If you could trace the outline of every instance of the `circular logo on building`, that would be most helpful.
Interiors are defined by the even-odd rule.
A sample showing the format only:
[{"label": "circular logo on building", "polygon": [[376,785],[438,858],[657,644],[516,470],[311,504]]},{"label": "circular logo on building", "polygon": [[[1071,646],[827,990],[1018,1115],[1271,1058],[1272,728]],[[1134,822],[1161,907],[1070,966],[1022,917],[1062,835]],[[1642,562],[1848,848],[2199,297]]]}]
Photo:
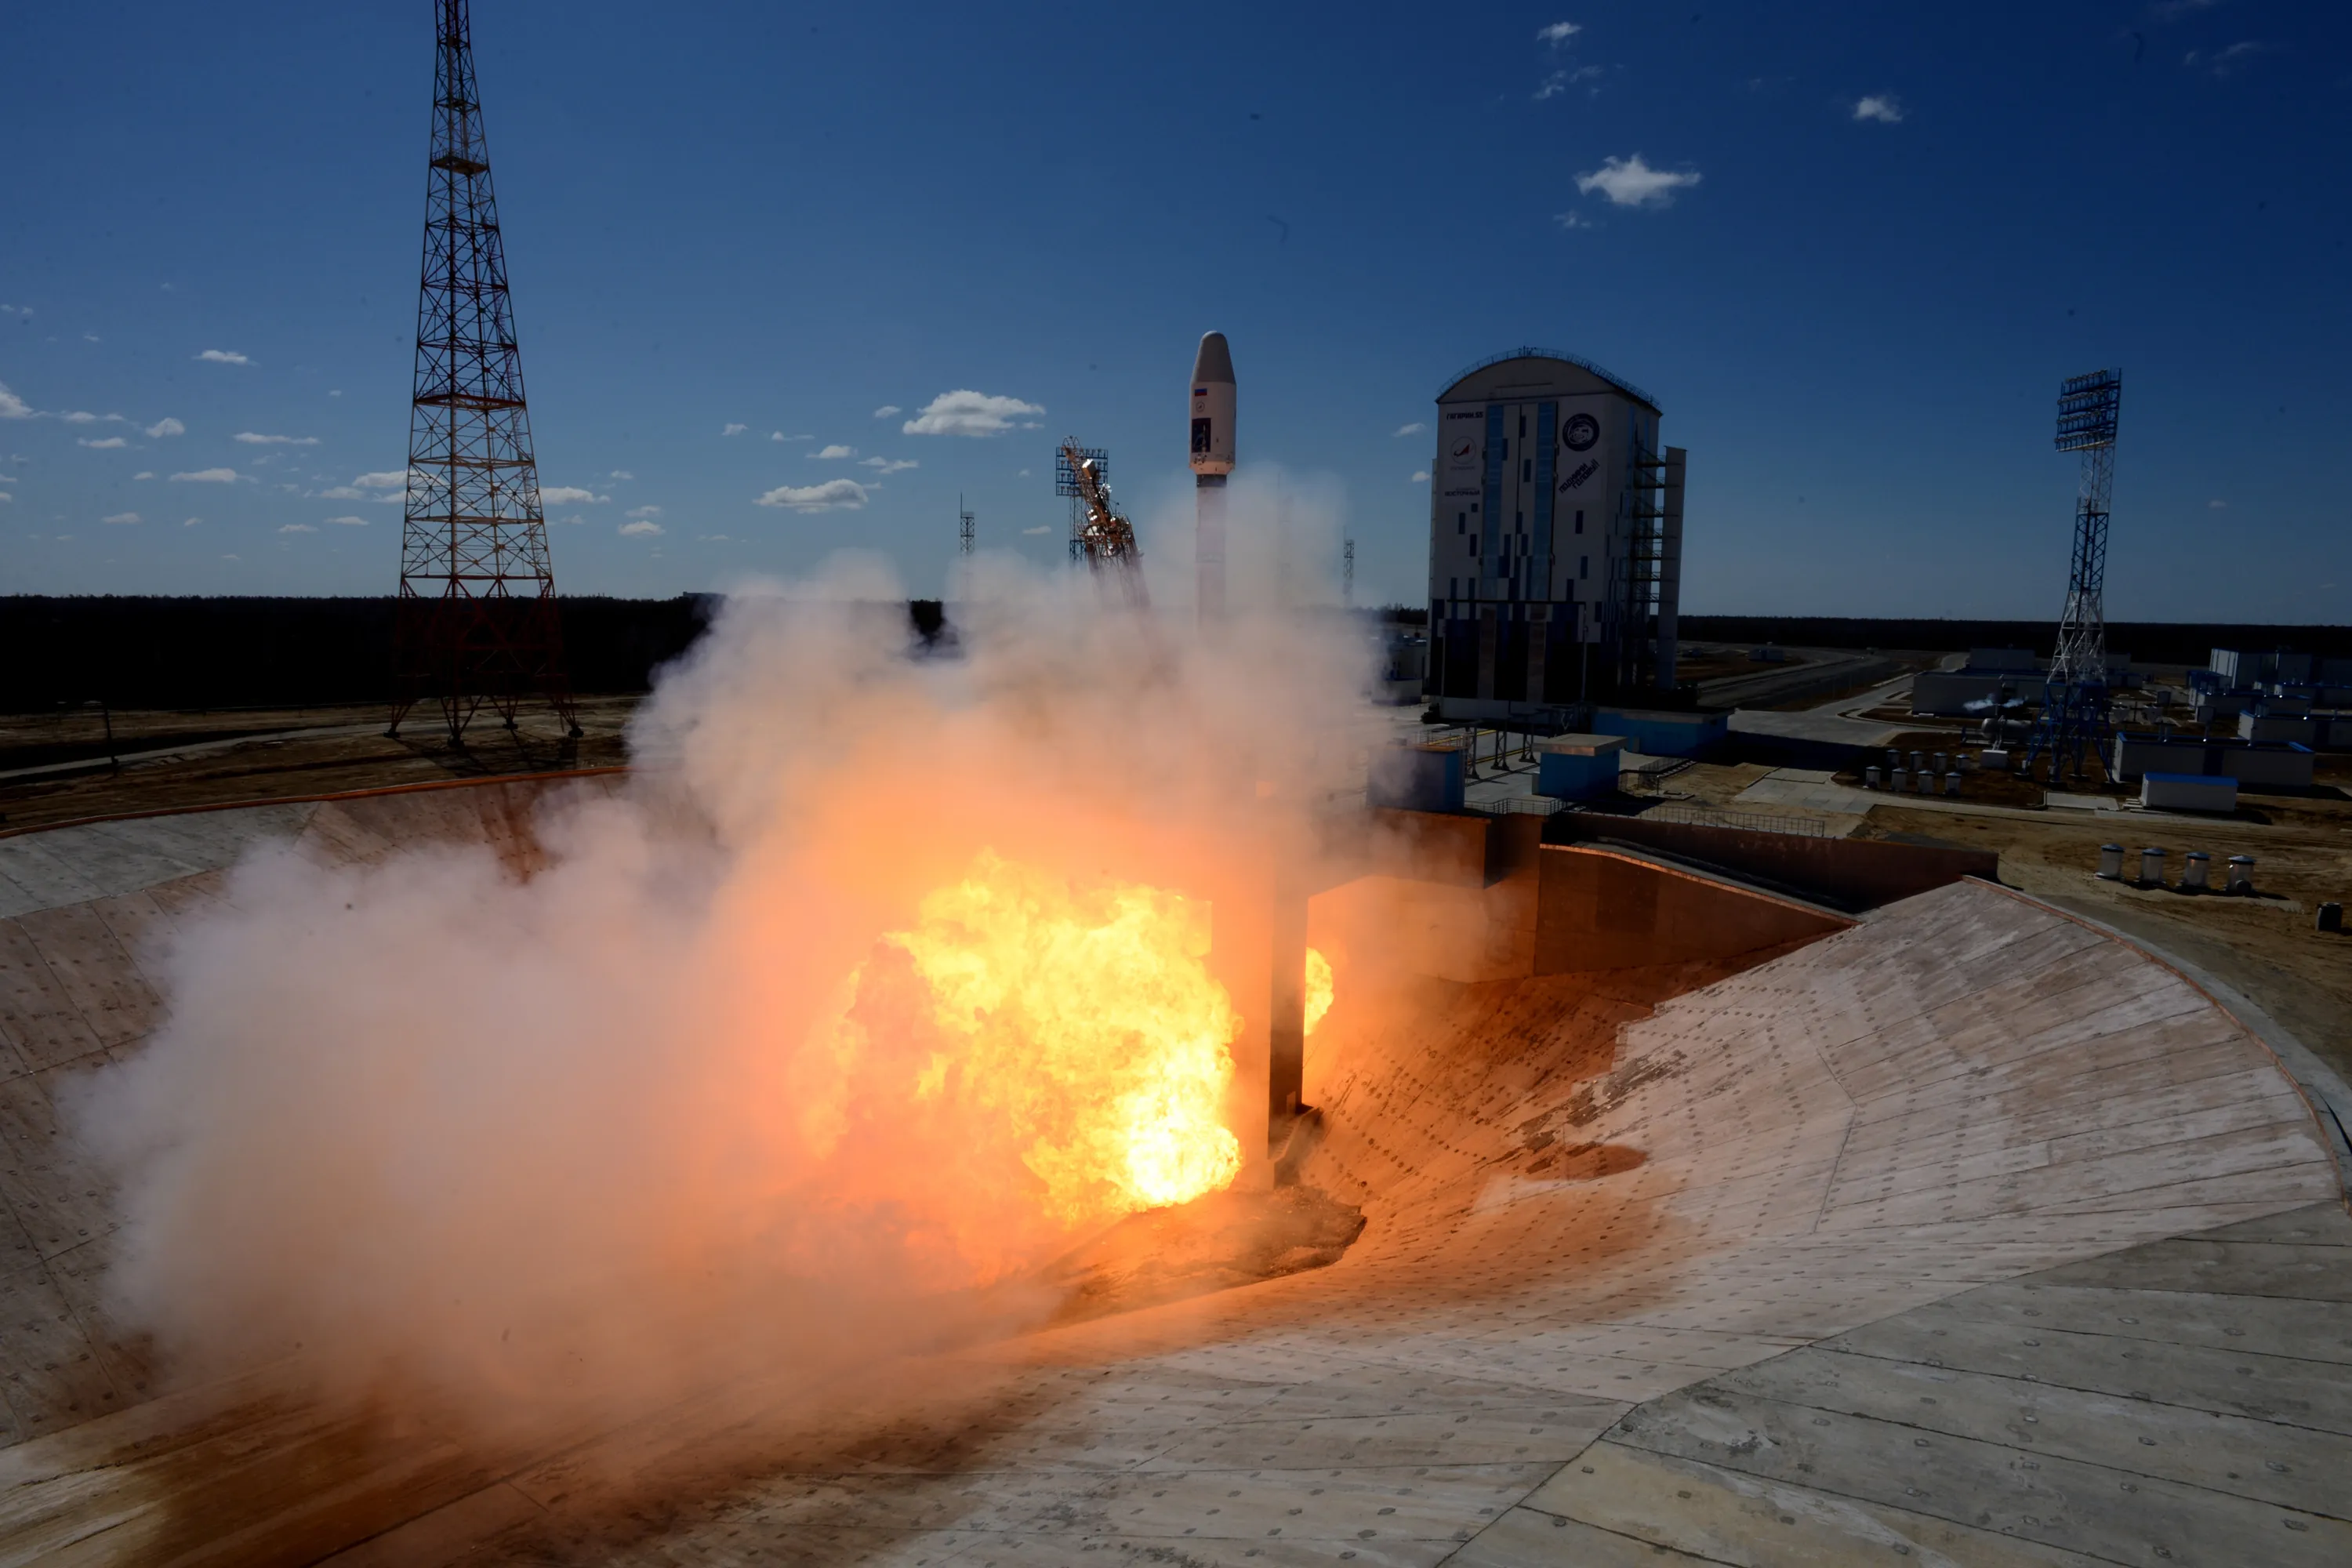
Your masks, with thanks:
[{"label": "circular logo on building", "polygon": [[1452,465],[1458,468],[1471,467],[1475,465],[1476,451],[1476,444],[1474,438],[1465,437],[1455,440],[1450,447],[1449,457]]},{"label": "circular logo on building", "polygon": [[1570,449],[1580,453],[1590,449],[1598,440],[1600,432],[1597,421],[1591,415],[1580,413],[1571,416],[1562,426],[1561,439]]}]

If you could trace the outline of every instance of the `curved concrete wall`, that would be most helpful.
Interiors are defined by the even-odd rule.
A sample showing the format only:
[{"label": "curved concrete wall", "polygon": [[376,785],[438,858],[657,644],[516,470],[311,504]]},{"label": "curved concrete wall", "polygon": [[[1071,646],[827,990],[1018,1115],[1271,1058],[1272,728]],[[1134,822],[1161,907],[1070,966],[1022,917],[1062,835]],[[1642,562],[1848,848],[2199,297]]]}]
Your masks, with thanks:
[{"label": "curved concrete wall", "polygon": [[[0,843],[0,874],[86,875],[92,895],[0,920],[0,1031],[7,1048],[0,1188],[13,1220],[0,1317],[0,1371],[16,1446],[1,1452],[0,1555],[102,1561],[306,1561],[373,1536],[352,1562],[697,1560],[761,1551],[807,1562],[1064,1562],[1103,1549],[1208,1563],[1549,1562],[1573,1542],[1599,1562],[1639,1534],[1580,1478],[1603,1467],[1653,1522],[1720,1495],[1749,1508],[1760,1487],[1718,1467],[1706,1488],[1682,1479],[1664,1423],[1685,1390],[2055,1268],[2336,1200],[2339,1188],[2304,1104],[2262,1046],[2192,987],[2136,952],[2030,902],[1975,883],[1929,892],[1742,973],[1719,963],[1460,984],[1419,981],[1377,1026],[1340,1006],[1309,1044],[1307,1093],[1325,1122],[1303,1175],[1367,1213],[1362,1239],[1334,1267],[905,1367],[899,1394],[789,1416],[751,1466],[712,1435],[730,1418],[723,1399],[555,1455],[470,1454],[435,1436],[307,1418],[232,1389],[149,1402],[149,1369],[98,1307],[109,1209],[45,1109],[56,1075],[135,1046],[157,1005],[135,956],[151,924],[201,918],[223,858],[260,833],[299,831],[320,853],[365,858],[417,835],[478,835],[528,859],[521,790],[324,804],[263,820],[171,818]],[[1973,1518],[1975,1499],[1921,1497],[1867,1514],[1870,1550],[2011,1561]],[[615,1513],[625,1475],[670,1477],[662,1508]],[[2263,1540],[2333,1550],[2329,1521],[2305,1510]],[[2131,1431],[2147,1405],[2110,1411],[2104,1431]]]}]

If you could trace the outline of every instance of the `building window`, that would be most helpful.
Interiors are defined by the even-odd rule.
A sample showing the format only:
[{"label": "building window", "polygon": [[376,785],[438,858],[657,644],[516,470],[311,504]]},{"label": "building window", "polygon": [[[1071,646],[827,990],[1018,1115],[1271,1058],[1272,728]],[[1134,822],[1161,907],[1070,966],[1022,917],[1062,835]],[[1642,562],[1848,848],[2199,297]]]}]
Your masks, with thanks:
[{"label": "building window", "polygon": [[1584,519],[1585,515],[1583,510],[1577,510],[1574,515],[1574,531],[1578,534],[1581,534],[1584,529]]},{"label": "building window", "polygon": [[1589,555],[1580,556],[1580,579],[1588,579],[1590,561]]},{"label": "building window", "polygon": [[1532,482],[1532,458],[1522,458],[1522,484]]},{"label": "building window", "polygon": [[1466,512],[1457,512],[1457,534],[1466,533]]}]

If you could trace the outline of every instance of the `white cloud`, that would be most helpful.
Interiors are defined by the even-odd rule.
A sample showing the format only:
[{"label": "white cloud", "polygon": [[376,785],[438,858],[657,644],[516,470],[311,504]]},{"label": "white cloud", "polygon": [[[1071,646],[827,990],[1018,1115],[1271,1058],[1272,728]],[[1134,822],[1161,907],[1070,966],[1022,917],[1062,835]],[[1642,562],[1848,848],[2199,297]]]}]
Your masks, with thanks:
[{"label": "white cloud", "polygon": [[13,495],[5,491],[0,491],[0,505],[13,504],[15,499]]},{"label": "white cloud", "polygon": [[743,433],[748,429],[748,426],[740,423],[727,423],[722,429],[722,437],[731,437]]},{"label": "white cloud", "polygon": [[353,487],[339,485],[316,492],[320,499],[356,500],[377,499],[368,497],[364,492]]},{"label": "white cloud", "polygon": [[141,515],[134,511],[125,511],[106,516],[100,520],[102,523],[111,525],[129,525],[137,524],[142,521]]},{"label": "white cloud", "polygon": [[632,471],[616,469],[611,471],[608,475],[608,479],[614,481],[631,481],[635,477]]},{"label": "white cloud", "polygon": [[1612,205],[1637,207],[1648,205],[1670,205],[1675,190],[1699,184],[1702,176],[1695,171],[1678,172],[1654,169],[1637,152],[1625,158],[1605,157],[1601,170],[1577,175],[1576,183],[1580,195],[1601,191]]},{"label": "white cloud", "polygon": [[651,537],[662,535],[666,531],[660,523],[648,520],[641,519],[620,525],[618,531],[623,537]]},{"label": "white cloud", "polygon": [[721,533],[718,534],[696,536],[698,542],[731,542],[731,536]]},{"label": "white cloud", "polygon": [[342,392],[339,389],[330,389],[327,394],[329,397],[333,398],[341,397]]},{"label": "white cloud", "polygon": [[118,449],[128,446],[127,438],[118,436],[95,439],[88,438],[77,438],[78,445],[95,449]]},{"label": "white cloud", "polygon": [[[2203,58],[2202,63],[2216,78],[2228,76],[2256,55],[2264,51],[2268,46],[2259,41],[2247,40],[2233,44],[2210,57]],[[2193,66],[2200,64],[2200,54],[2191,50],[2185,58],[2184,64]]]},{"label": "white cloud", "polygon": [[625,514],[634,519],[658,517],[663,510],[660,506],[649,504],[632,509]]},{"label": "white cloud", "polygon": [[1556,47],[1581,31],[1580,25],[1567,21],[1559,21],[1540,28],[1537,35],[1538,40]]},{"label": "white cloud", "polygon": [[1416,484],[1426,483],[1430,477],[1426,470],[1417,470],[1410,476],[1408,482]]},{"label": "white cloud", "polygon": [[879,474],[885,475],[919,468],[919,461],[910,459],[888,459],[879,456],[864,458],[860,465],[873,468]]},{"label": "white cloud", "polygon": [[97,342],[103,341],[98,335],[86,332],[82,335],[85,342]]},{"label": "white cloud", "polygon": [[2230,504],[2224,500],[2219,499],[2209,500],[2208,506],[2210,510],[2226,510]]},{"label": "white cloud", "polygon": [[892,417],[903,411],[898,405],[884,405],[874,410],[873,417],[879,419]]},{"label": "white cloud", "polygon": [[1015,423],[1024,416],[1044,414],[1045,408],[1011,396],[990,395],[966,389],[941,394],[924,407],[916,417],[902,424],[903,433],[912,435],[994,436],[1014,428],[1037,428],[1034,423]]},{"label": "white cloud", "polygon": [[243,444],[261,446],[315,446],[320,444],[317,437],[294,437],[289,436],[260,434],[247,431],[236,434],[231,439]]},{"label": "white cloud", "polygon": [[1392,438],[1399,438],[1423,433],[1428,428],[1424,422],[1416,421],[1404,424],[1392,433]]},{"label": "white cloud", "polygon": [[1554,71],[1546,77],[1533,96],[1536,101],[1547,100],[1564,92],[1569,79],[1569,73],[1565,71]]},{"label": "white cloud", "polygon": [[277,531],[282,534],[307,534],[315,533],[318,530],[312,525],[302,523],[289,523],[280,527]]},{"label": "white cloud", "polygon": [[341,526],[360,527],[368,526],[368,520],[355,515],[344,515],[327,518],[322,521],[328,524]]},{"label": "white cloud", "polygon": [[1904,112],[1898,100],[1892,95],[1866,95],[1853,105],[1853,117],[1855,121],[1875,121],[1891,124],[1902,122]]},{"label": "white cloud", "polygon": [[608,502],[611,499],[608,495],[598,495],[589,489],[563,486],[543,488],[541,492],[541,502],[546,505],[589,504]]},{"label": "white cloud", "polygon": [[403,469],[365,473],[356,477],[352,484],[362,489],[405,490],[411,477],[410,470]]},{"label": "white cloud", "polygon": [[0,418],[21,419],[34,417],[36,411],[4,383],[0,383]]},{"label": "white cloud", "polygon": [[1575,211],[1571,210],[1555,215],[1555,222],[1561,227],[1567,229],[1590,229],[1601,226],[1592,220]]},{"label": "white cloud", "polygon": [[74,411],[58,414],[59,419],[64,423],[77,425],[86,425],[104,422],[125,423],[124,416],[118,414],[100,416],[86,411]]},{"label": "white cloud", "polygon": [[156,477],[152,470],[142,470],[136,473],[132,476],[134,480],[152,480]]},{"label": "white cloud", "polygon": [[250,363],[248,357],[241,353],[214,349],[206,349],[194,357],[197,361],[210,363],[238,365],[245,365]]},{"label": "white cloud", "polygon": [[183,527],[192,527],[200,525],[204,520],[199,517],[191,516],[184,521]]},{"label": "white cloud", "polygon": [[167,416],[153,425],[145,427],[144,434],[151,438],[161,438],[178,436],[185,433],[186,426],[177,418]]},{"label": "white cloud", "polygon": [[770,438],[771,442],[803,442],[814,439],[814,435],[805,433],[791,435],[779,430],[772,433]]},{"label": "white cloud", "polygon": [[1024,529],[1021,531],[1024,536],[1039,536],[1046,534],[1052,531],[1051,528],[1045,524]]},{"label": "white cloud", "polygon": [[829,444],[818,451],[808,455],[814,460],[844,460],[854,457],[856,448],[839,444]]},{"label": "white cloud", "polygon": [[756,504],[810,512],[839,509],[853,510],[864,507],[868,497],[866,488],[848,479],[837,479],[816,485],[803,487],[783,486],[776,488],[757,498]]},{"label": "white cloud", "polygon": [[235,483],[240,477],[234,469],[227,468],[214,468],[199,470],[174,473],[170,478],[175,481],[215,483]]}]

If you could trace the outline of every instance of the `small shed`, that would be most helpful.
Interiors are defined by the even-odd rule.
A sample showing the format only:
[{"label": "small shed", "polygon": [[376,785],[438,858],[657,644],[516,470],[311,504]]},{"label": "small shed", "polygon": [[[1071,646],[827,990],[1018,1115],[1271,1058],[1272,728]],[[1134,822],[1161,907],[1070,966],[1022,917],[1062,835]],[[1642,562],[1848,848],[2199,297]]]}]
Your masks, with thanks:
[{"label": "small shed", "polygon": [[2236,810],[2238,780],[2231,776],[2152,772],[2143,774],[2140,805],[2151,809],[2230,814]]},{"label": "small shed", "polygon": [[1615,790],[1626,739],[1622,736],[1591,733],[1569,733],[1540,740],[1535,744],[1538,756],[1537,795],[1563,799],[1585,799]]}]

